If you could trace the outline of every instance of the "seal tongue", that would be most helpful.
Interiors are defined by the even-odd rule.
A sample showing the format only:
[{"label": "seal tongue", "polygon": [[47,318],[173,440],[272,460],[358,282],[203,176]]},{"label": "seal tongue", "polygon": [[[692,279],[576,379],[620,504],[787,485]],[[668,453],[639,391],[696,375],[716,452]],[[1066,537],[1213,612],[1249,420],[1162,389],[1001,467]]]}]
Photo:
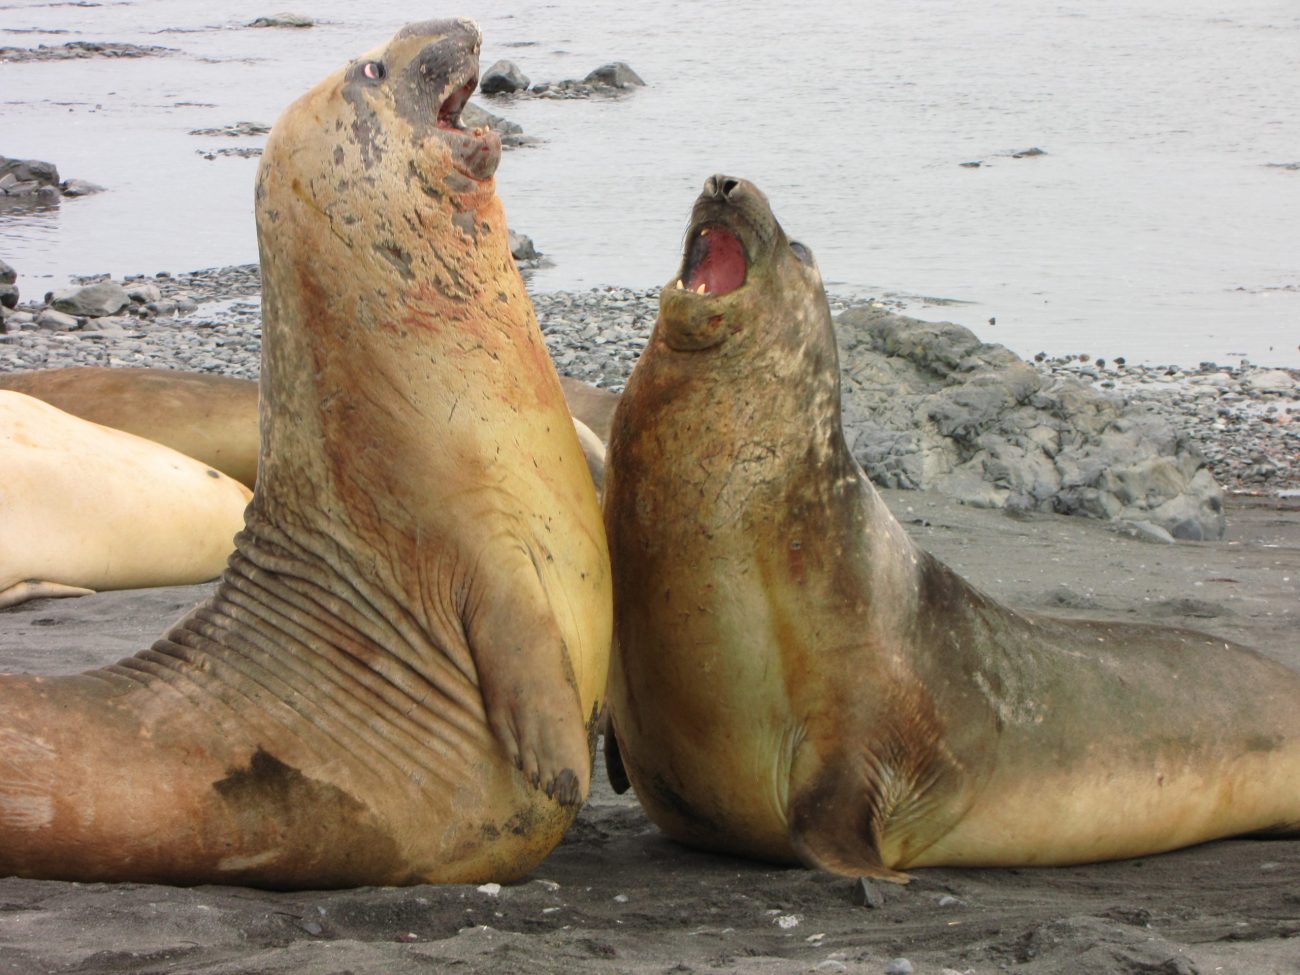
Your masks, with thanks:
[{"label": "seal tongue", "polygon": [[702,229],[692,243],[688,259],[689,272],[685,287],[693,291],[699,291],[702,285],[705,293],[720,295],[736,290],[744,283],[747,269],[744,249],[736,235],[724,227],[713,225]]}]

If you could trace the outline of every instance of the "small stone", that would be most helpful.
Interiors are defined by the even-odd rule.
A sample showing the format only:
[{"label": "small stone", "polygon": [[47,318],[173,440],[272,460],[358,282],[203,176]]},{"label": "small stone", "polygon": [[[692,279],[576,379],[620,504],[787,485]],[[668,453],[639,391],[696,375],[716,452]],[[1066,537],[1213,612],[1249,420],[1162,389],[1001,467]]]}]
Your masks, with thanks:
[{"label": "small stone", "polygon": [[5,283],[0,285],[0,306],[10,309],[16,308],[19,300],[19,291],[16,284]]},{"label": "small stone", "polygon": [[315,26],[315,21],[309,16],[288,12],[282,12],[271,15],[259,17],[246,26],[260,28],[309,28]]},{"label": "small stone", "polygon": [[877,886],[869,879],[865,877],[860,877],[853,882],[850,896],[853,903],[858,906],[873,909],[881,909],[885,903],[884,897]]},{"label": "small stone", "polygon": [[12,284],[16,282],[17,275],[14,268],[2,260],[0,260],[0,284]]},{"label": "small stone", "polygon": [[889,962],[884,969],[884,975],[913,975],[914,967],[912,963],[906,958],[896,958]]},{"label": "small stone", "polygon": [[596,68],[583,79],[584,83],[603,85],[620,89],[642,86],[646,83],[624,62],[613,62]]},{"label": "small stone", "polygon": [[482,885],[477,888],[478,892],[494,898],[500,895],[501,887],[500,883],[488,883]]},{"label": "small stone", "polygon": [[817,964],[813,970],[817,972],[834,973],[843,973],[848,971],[847,965],[841,961],[830,959]]},{"label": "small stone", "polygon": [[774,918],[773,923],[780,928],[784,930],[789,930],[798,926],[802,919],[800,915],[779,915]]},{"label": "small stone", "polygon": [[36,324],[40,329],[52,331],[64,331],[75,329],[78,325],[77,317],[52,309],[48,308],[41,311],[36,318]]},{"label": "small stone", "polygon": [[60,184],[60,190],[63,196],[74,198],[91,195],[105,191],[105,187],[88,181],[77,179],[67,179]]},{"label": "small stone", "polygon": [[161,291],[156,285],[149,283],[137,283],[125,289],[130,301],[140,304],[146,304],[161,301]]}]

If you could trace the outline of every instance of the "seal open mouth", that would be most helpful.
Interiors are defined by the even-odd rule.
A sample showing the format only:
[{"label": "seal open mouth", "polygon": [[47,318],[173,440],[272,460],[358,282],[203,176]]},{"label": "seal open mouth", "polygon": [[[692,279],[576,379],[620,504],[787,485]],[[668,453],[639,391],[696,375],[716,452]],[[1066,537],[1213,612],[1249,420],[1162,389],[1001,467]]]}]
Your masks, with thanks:
[{"label": "seal open mouth", "polygon": [[739,238],[731,229],[720,223],[708,223],[699,227],[692,237],[688,248],[682,276],[676,285],[699,294],[722,295],[733,291],[744,285],[748,264],[745,249]]},{"label": "seal open mouth", "polygon": [[477,78],[474,77],[452,93],[440,104],[437,115],[437,124],[440,129],[449,130],[460,130],[464,128],[461,118],[461,113],[477,86]]}]

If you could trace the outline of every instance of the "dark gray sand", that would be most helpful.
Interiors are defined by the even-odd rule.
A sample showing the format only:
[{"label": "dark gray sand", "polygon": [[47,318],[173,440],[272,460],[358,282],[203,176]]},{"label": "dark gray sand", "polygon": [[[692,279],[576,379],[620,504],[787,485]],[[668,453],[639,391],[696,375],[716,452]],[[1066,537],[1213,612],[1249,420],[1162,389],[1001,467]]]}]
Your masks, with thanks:
[{"label": "dark gray sand", "polygon": [[[549,973],[590,972],[903,973],[997,972],[1294,975],[1300,972],[1300,840],[1231,840],[1155,857],[1075,868],[920,870],[907,888],[876,884],[869,894],[878,907],[857,905],[848,879],[693,852],[660,836],[630,796],[615,797],[599,772],[593,797],[564,842],[525,883],[502,888],[444,887],[281,893],[222,887],[181,888],[0,880],[0,973],[293,973]],[[1185,625],[1248,643],[1300,670],[1300,505],[1274,500],[1230,507],[1229,537],[1223,542],[1156,545],[1118,535],[1097,522],[1041,515],[1020,521],[923,493],[887,492],[891,507],[928,549],[1006,603],[1067,615]],[[56,673],[86,668],[139,650],[211,588],[202,586],[34,602],[0,613],[0,668]]]}]

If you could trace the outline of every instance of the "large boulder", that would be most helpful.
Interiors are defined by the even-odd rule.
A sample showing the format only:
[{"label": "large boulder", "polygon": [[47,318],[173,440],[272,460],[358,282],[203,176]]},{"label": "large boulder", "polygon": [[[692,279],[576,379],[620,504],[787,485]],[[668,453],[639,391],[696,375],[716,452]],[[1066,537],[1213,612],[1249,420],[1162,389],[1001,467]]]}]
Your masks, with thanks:
[{"label": "large boulder", "polygon": [[507,60],[500,60],[491,65],[482,75],[479,87],[482,94],[515,93],[526,90],[531,81],[514,62]]},{"label": "large boulder", "polygon": [[967,329],[950,323],[925,323],[869,307],[849,310],[836,319],[844,383],[844,423],[850,448],[874,482],[883,487],[937,490],[972,504],[1020,512],[1045,511],[1156,525],[1180,539],[1218,539],[1224,533],[1223,495],[1198,452],[1167,420],[1070,377],[1047,377],[1003,346],[985,343]]},{"label": "large boulder", "polygon": [[76,316],[97,317],[111,316],[120,311],[131,303],[131,298],[122,286],[112,281],[101,281],[96,283],[77,288],[65,289],[51,293],[48,299],[48,304],[57,311]]}]

